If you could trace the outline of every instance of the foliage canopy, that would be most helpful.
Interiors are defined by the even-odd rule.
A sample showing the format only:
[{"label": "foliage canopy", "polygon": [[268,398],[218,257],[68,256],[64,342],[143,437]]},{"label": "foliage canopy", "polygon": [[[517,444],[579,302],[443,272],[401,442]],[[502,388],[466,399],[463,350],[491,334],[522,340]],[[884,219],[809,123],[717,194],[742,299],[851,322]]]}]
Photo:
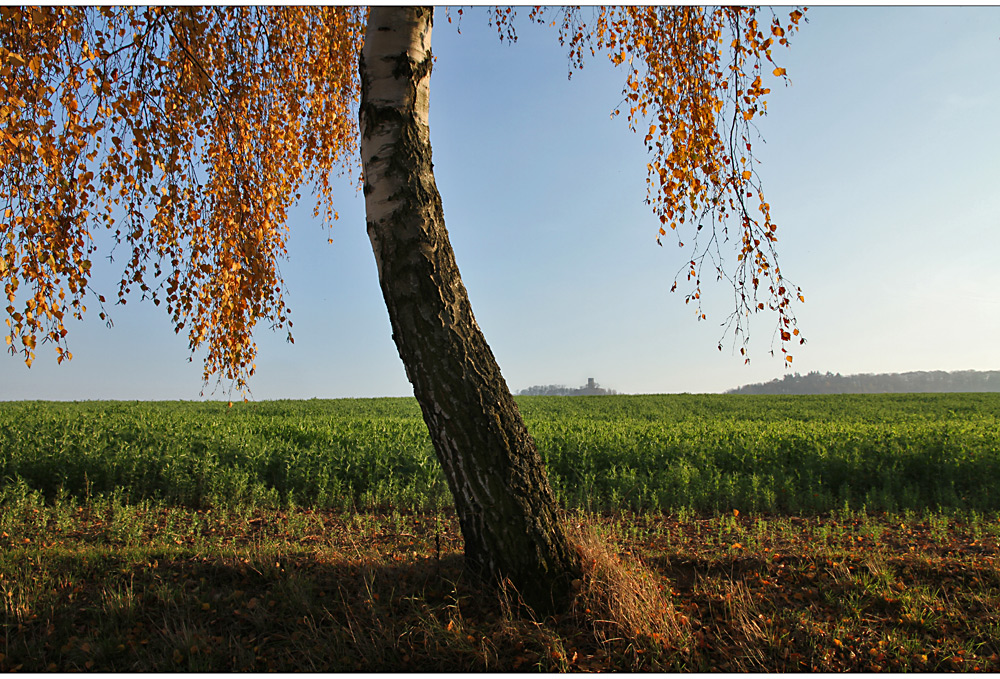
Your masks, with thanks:
[{"label": "foliage canopy", "polygon": [[[327,223],[336,218],[329,174],[358,169],[359,58],[367,15],[365,7],[3,7],[0,25],[0,277],[4,284],[8,350],[32,364],[38,341],[53,343],[58,361],[69,358],[66,318],[83,318],[87,294],[96,297],[106,320],[105,298],[90,287],[95,229],[106,228],[128,253],[117,295],[122,305],[133,289],[167,308],[178,332],[186,329],[192,353],[206,345],[204,377],[230,380],[243,390],[254,369],[253,330],[260,319],[291,332],[278,263],[286,254],[288,210],[308,187],[316,194],[315,214]],[[727,323],[743,338],[750,313],[768,307],[777,313],[782,349],[798,332],[790,304],[801,292],[785,281],[776,263],[775,231],[751,149],[755,118],[766,113],[765,71],[787,78],[771,58],[773,45],[785,45],[804,14],[799,10],[763,21],[755,8],[658,7],[601,7],[588,22],[580,8],[532,9],[528,20],[555,25],[574,69],[601,51],[626,72],[623,99],[612,116],[624,115],[631,129],[643,135],[649,153],[647,199],[660,222],[657,240],[669,230],[692,226],[693,254],[681,272],[694,286],[686,296],[704,319],[700,301],[703,264],[734,285],[737,305]],[[512,8],[496,8],[490,15],[502,39],[515,40]],[[722,244],[735,243],[736,267],[730,274],[723,265]]]}]

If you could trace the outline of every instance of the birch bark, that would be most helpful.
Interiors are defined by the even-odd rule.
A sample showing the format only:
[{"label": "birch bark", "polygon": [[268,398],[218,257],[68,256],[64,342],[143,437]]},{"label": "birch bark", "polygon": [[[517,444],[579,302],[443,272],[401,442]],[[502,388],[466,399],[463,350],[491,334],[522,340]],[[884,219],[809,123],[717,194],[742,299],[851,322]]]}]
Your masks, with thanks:
[{"label": "birch bark", "polygon": [[561,524],[558,509],[542,461],[475,318],[451,248],[432,169],[428,119],[433,8],[372,6],[360,63],[362,86],[360,110],[361,145],[368,230],[395,341],[452,493],[464,538],[466,565],[489,579],[508,578],[528,604],[549,611],[568,602],[572,580],[580,576],[580,561]]}]

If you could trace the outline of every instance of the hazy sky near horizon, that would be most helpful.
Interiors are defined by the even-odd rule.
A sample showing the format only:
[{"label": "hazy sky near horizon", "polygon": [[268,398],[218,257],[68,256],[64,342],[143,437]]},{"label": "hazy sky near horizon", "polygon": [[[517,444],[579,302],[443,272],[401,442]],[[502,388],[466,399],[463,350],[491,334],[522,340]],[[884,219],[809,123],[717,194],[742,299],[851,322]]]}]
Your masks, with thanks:
[{"label": "hazy sky near horizon", "polygon": [[[794,348],[793,371],[888,372],[1000,368],[996,350],[1000,327],[1000,130],[1000,7],[839,7],[811,6],[790,50],[775,49],[775,60],[788,71],[792,87],[771,78],[767,117],[758,124],[765,141],[756,145],[763,185],[778,231],[782,271],[807,297],[795,310],[807,345]],[[705,287],[707,320],[699,323],[679,292],[669,293],[676,272],[691,253],[668,234],[661,249],[655,242],[657,221],[644,203],[646,152],[623,118],[611,120],[626,75],[600,54],[567,80],[568,62],[555,30],[529,24],[522,9],[516,45],[501,45],[482,8],[466,9],[459,34],[438,9],[432,46],[437,59],[431,81],[431,128],[435,170],[451,238],[476,316],[513,392],[537,384],[581,385],[590,378],[624,393],[713,392],[780,377],[786,372],[780,352],[770,355],[776,318],[761,313],[752,320],[751,363],[746,367],[729,337],[721,353],[717,347],[733,296],[722,284]],[[394,345],[365,228],[363,198],[346,179],[337,182],[339,219],[330,235],[312,216],[308,200],[291,213],[290,258],[282,264],[296,344],[262,327],[258,331],[257,373],[251,382],[252,399],[412,395]],[[19,357],[0,357],[0,399],[197,399],[201,390],[201,354],[189,363],[186,337],[175,335],[165,310],[134,298],[124,307],[110,307],[114,328],[105,328],[92,302],[86,320],[67,324],[73,361],[57,366],[51,345],[42,345],[30,370]],[[95,262],[95,288],[113,300],[121,264],[106,261],[106,247]],[[208,389],[205,398],[227,398],[225,391]]]}]

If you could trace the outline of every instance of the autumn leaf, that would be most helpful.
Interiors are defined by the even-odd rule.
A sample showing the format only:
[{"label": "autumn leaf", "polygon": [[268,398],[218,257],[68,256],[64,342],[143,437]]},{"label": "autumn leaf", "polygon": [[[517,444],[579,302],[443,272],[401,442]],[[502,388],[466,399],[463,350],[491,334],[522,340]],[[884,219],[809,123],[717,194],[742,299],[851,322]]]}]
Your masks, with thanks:
[{"label": "autumn leaf", "polygon": [[11,52],[7,52],[4,58],[5,63],[10,64],[14,66],[22,66],[26,63],[23,57],[17,53]]}]

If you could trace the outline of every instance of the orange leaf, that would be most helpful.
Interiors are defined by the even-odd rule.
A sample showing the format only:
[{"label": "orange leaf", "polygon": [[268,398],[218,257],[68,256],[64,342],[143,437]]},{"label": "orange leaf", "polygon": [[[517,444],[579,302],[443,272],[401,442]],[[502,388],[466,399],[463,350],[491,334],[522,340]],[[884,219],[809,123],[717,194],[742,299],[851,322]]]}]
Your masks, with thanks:
[{"label": "orange leaf", "polygon": [[774,76],[782,76],[786,75],[786,69],[784,68],[775,68],[773,72]]}]

